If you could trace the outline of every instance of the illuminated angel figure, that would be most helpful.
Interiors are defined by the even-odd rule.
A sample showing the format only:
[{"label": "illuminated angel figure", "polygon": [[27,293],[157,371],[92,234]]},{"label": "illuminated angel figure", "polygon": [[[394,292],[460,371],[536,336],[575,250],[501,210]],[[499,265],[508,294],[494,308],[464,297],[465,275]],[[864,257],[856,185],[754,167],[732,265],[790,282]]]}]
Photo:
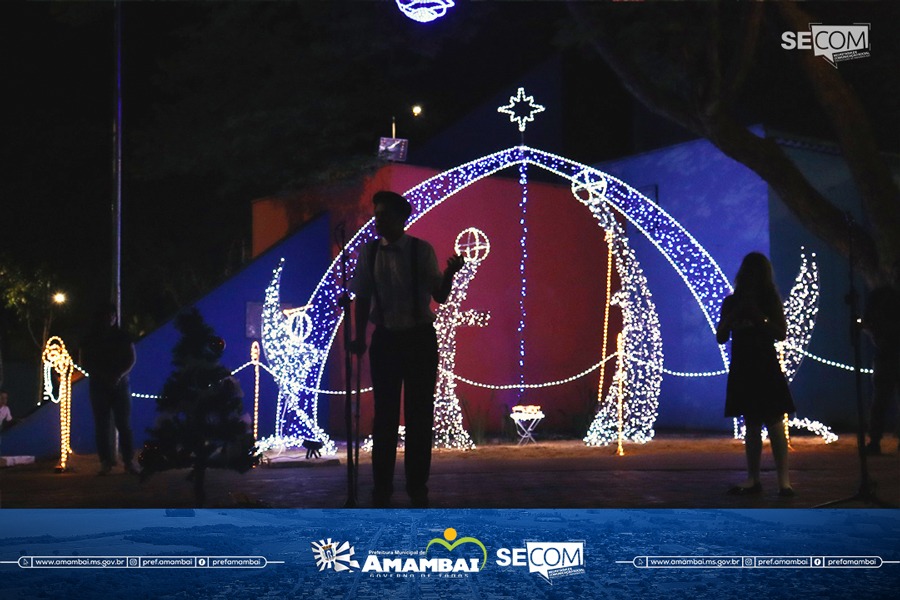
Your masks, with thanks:
[{"label": "illuminated angel figure", "polygon": [[457,236],[455,246],[456,252],[466,258],[466,263],[456,275],[451,293],[446,302],[437,308],[435,326],[437,333],[439,352],[439,366],[435,397],[434,426],[434,447],[442,448],[473,449],[475,445],[464,427],[459,400],[455,393],[456,384],[454,376],[456,349],[456,328],[467,326],[483,327],[488,324],[490,313],[470,310],[461,311],[460,306],[466,299],[468,286],[477,274],[478,267],[490,252],[489,240],[483,232],[475,228],[468,228]]},{"label": "illuminated angel figure", "polygon": [[259,445],[262,450],[273,446],[288,447],[298,447],[306,440],[323,442],[322,452],[327,455],[336,453],[336,448],[325,432],[317,425],[317,403],[314,394],[305,394],[309,384],[307,380],[315,367],[325,360],[325,351],[306,341],[313,329],[313,320],[310,314],[310,306],[283,310],[280,301],[280,280],[284,262],[282,261],[276,269],[266,293],[262,316],[262,345],[269,368],[275,377],[279,388],[276,410],[275,434],[272,438],[260,441]]},{"label": "illuminated angel figure", "polygon": [[615,264],[621,283],[621,289],[611,298],[611,304],[621,307],[623,319],[622,344],[618,354],[617,367],[614,379],[616,384],[609,389],[584,439],[586,445],[597,446],[624,441],[647,443],[654,437],[653,426],[656,420],[663,361],[662,343],[658,315],[644,274],[621,225],[617,222],[605,200],[606,180],[600,179],[587,184],[583,181],[573,182],[572,189],[574,196],[589,207],[605,231],[606,241],[615,259]]},{"label": "illuminated angel figure", "polygon": [[[817,316],[820,291],[818,269],[814,252],[809,259],[801,248],[801,266],[788,297],[783,303],[787,327],[787,335],[784,341],[776,342],[775,346],[781,363],[782,370],[789,382],[794,378],[810,343]],[[788,427],[807,430],[822,437],[827,444],[839,439],[825,424],[804,418],[795,417],[785,421]],[[734,421],[735,439],[743,439],[745,434],[743,419],[737,417]]]}]

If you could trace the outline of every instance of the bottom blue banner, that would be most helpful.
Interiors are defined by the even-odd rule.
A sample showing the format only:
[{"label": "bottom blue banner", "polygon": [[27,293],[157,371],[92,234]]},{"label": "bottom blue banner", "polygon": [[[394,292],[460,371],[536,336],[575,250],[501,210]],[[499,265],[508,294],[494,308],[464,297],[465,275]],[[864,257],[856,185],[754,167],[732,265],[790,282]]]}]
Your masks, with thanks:
[{"label": "bottom blue banner", "polygon": [[695,598],[766,595],[781,598],[895,598],[900,585],[900,510],[611,510],[0,510],[0,590],[3,598],[209,598],[442,598],[521,599],[653,597]]}]

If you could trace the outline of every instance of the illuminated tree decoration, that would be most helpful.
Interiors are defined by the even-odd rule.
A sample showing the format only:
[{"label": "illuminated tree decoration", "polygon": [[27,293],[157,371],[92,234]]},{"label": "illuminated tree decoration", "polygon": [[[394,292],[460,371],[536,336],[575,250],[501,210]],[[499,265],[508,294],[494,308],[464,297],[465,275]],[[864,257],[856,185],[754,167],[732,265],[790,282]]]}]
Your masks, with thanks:
[{"label": "illuminated tree decoration", "polygon": [[191,469],[190,477],[197,505],[202,507],[206,501],[205,480],[208,469],[231,469],[243,474],[258,463],[250,419],[244,410],[241,386],[220,361],[226,344],[204,320],[199,311],[195,308],[183,312],[175,319],[175,326],[181,336],[172,351],[173,370],[163,385],[162,392],[156,402],[157,417],[138,458],[142,481],[157,473],[174,469]]},{"label": "illuminated tree decoration", "polygon": [[406,17],[421,23],[428,23],[436,20],[446,15],[447,11],[455,5],[454,0],[396,0],[397,6]]},{"label": "illuminated tree decoration", "polygon": [[262,323],[262,338],[265,357],[278,384],[278,394],[275,418],[275,432],[273,436],[256,442],[259,450],[266,450],[273,446],[298,447],[306,440],[324,443],[321,452],[327,455],[336,454],[336,447],[325,432],[317,424],[317,395],[308,393],[309,388],[315,390],[319,379],[313,372],[316,366],[322,367],[327,351],[308,341],[315,328],[309,305],[296,309],[282,310],[280,302],[280,280],[284,265],[283,259],[274,271],[272,280],[266,291]]},{"label": "illuminated tree decoration", "polygon": [[456,391],[456,382],[454,377],[456,350],[456,330],[460,327],[486,327],[490,317],[488,312],[459,309],[466,298],[469,285],[476,275],[481,262],[487,257],[490,251],[489,239],[480,229],[468,228],[457,236],[455,243],[456,252],[465,257],[466,261],[462,269],[455,275],[453,287],[447,301],[437,308],[435,326],[437,334],[439,353],[439,366],[435,397],[433,446],[437,448],[474,449],[475,445],[463,425],[463,417]]},{"label": "illuminated tree decoration", "polygon": [[[71,404],[72,396],[71,392],[74,363],[61,338],[54,336],[47,340],[42,353],[42,360],[44,372],[44,398],[59,404],[60,410],[59,418],[60,424],[60,460],[56,471],[66,471],[68,456],[72,453],[71,444]],[[58,397],[54,397],[52,392],[51,369],[56,371],[59,378],[59,392]]]}]

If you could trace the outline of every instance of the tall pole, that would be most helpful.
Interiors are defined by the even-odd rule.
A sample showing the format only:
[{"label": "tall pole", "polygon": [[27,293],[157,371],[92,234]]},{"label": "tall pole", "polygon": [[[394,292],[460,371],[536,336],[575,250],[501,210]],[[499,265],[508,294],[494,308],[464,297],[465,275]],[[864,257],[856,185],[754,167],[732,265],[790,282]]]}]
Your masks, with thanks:
[{"label": "tall pole", "polygon": [[[122,195],[122,125],[123,119],[122,102],[122,0],[114,0],[114,44],[115,62],[114,85],[114,99],[112,187],[113,191],[111,205],[112,245],[111,301],[115,308],[117,325],[121,328],[122,320],[121,297],[121,217]],[[111,413],[110,418],[110,444],[113,449],[118,447],[119,433]]]},{"label": "tall pole", "polygon": [[123,118],[122,103],[122,4],[121,0],[116,0],[114,4],[114,36],[115,58],[115,97],[113,131],[113,191],[111,207],[112,233],[112,278],[111,301],[116,306],[117,322],[121,325],[121,219],[122,195],[122,139],[123,135],[122,126]]}]

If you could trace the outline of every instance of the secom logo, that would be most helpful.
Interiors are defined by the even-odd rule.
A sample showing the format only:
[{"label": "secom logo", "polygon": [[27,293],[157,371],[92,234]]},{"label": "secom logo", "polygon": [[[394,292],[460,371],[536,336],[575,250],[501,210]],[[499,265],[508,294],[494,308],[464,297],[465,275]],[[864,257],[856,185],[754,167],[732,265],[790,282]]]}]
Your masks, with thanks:
[{"label": "secom logo", "polygon": [[497,558],[496,562],[498,566],[528,567],[530,573],[536,573],[549,583],[556,578],[585,574],[584,565],[584,541],[578,542],[525,542],[525,548],[502,548],[497,551]]},{"label": "secom logo", "polygon": [[785,31],[782,35],[782,42],[781,47],[786,50],[813,50],[815,56],[821,56],[836,69],[838,62],[870,57],[869,48],[869,42],[870,24],[836,25],[825,25],[811,22],[809,31],[799,32]]}]

